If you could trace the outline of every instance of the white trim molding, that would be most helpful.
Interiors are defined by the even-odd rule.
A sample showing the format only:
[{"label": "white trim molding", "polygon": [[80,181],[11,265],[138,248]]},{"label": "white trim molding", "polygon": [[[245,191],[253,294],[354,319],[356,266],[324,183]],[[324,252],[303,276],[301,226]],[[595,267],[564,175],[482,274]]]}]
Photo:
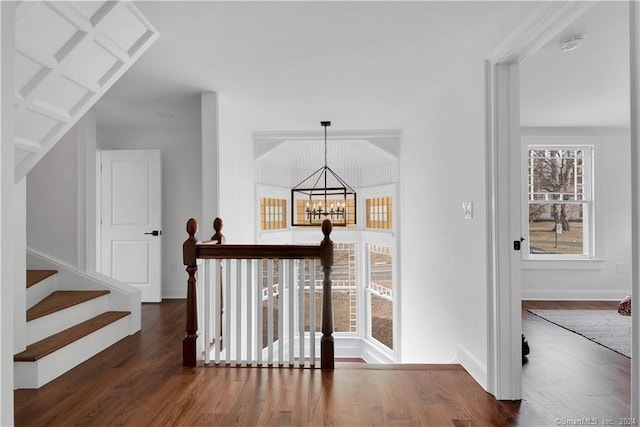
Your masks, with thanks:
[{"label": "white trim molding", "polygon": [[533,9],[514,31],[495,48],[489,59],[493,64],[522,63],[558,34],[568,25],[594,5],[596,2],[586,1],[563,2],[545,1],[536,3]]},{"label": "white trim molding", "polygon": [[487,372],[487,365],[483,363],[464,347],[460,344],[458,344],[457,349],[456,361],[460,363],[460,364],[483,388],[487,389],[487,383],[488,379]]},{"label": "white trim molding", "polygon": [[513,32],[500,43],[489,57],[485,67],[485,101],[487,208],[487,364],[487,390],[498,399],[515,400],[522,398],[521,369],[521,261],[519,253],[512,248],[512,242],[520,239],[520,188],[516,188],[520,180],[519,144],[514,148],[511,141],[520,141],[518,70],[520,63],[529,57],[589,8],[594,3],[578,1],[574,2],[539,2]]},{"label": "white trim molding", "polygon": [[[0,84],[0,132],[1,136],[0,153],[0,282],[0,321],[3,331],[0,343],[0,425],[14,425],[14,419],[14,377],[13,368],[14,340],[14,317],[20,313],[20,308],[14,308],[14,295],[20,287],[20,281],[16,281],[17,273],[14,255],[14,232],[15,228],[14,217],[14,170],[15,166],[14,135],[15,112],[14,108],[15,38],[15,26],[16,2],[0,2],[0,73],[2,77]],[[24,293],[24,283],[22,289]]]},{"label": "white trim molding", "polygon": [[[636,301],[640,295],[640,187],[640,173],[639,169],[640,163],[640,4],[636,1],[630,0],[629,4],[630,16],[629,26],[630,48],[630,98],[631,162],[631,184],[632,218],[631,228],[632,236],[632,291],[633,297]],[[631,370],[631,417],[636,419],[640,418],[640,342],[639,336],[640,332],[640,317],[635,309],[632,318],[632,347]]]},{"label": "white trim molding", "polygon": [[573,289],[567,290],[545,289],[528,289],[522,291],[522,300],[528,300],[571,301],[621,301],[628,293],[629,289]]},{"label": "white trim molding", "polygon": [[[392,130],[332,130],[329,140],[338,140],[345,141],[362,140],[367,141],[376,146],[394,158],[399,158],[399,143],[401,135],[400,130],[390,129]],[[324,131],[319,130],[317,131],[263,131],[253,132],[254,148],[255,159],[258,159],[283,143],[289,141],[322,140],[324,137]]]}]

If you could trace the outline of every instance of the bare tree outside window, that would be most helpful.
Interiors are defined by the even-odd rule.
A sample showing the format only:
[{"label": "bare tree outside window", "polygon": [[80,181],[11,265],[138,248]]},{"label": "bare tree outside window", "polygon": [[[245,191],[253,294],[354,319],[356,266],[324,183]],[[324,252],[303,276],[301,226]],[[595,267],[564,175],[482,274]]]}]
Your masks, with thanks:
[{"label": "bare tree outside window", "polygon": [[528,195],[530,254],[552,254],[589,255],[588,234],[588,222],[591,203],[591,188],[590,147],[530,147],[528,154]]}]

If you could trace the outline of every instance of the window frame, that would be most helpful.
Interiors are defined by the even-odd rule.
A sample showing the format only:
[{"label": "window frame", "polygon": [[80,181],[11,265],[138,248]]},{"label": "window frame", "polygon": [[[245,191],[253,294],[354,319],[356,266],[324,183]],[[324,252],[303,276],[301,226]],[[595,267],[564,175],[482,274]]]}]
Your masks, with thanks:
[{"label": "window frame", "polygon": [[365,198],[364,205],[365,225],[365,229],[380,231],[393,231],[393,221],[394,217],[393,200],[393,195],[389,194],[382,196]]},{"label": "window frame", "polygon": [[[522,247],[522,258],[526,260],[591,260],[596,258],[595,231],[595,155],[595,145],[584,140],[576,143],[570,143],[559,136],[558,138],[546,138],[544,143],[530,141],[538,138],[523,138],[522,163],[522,225],[523,235],[526,239]],[[581,254],[530,254],[529,205],[534,204],[548,204],[554,204],[581,205],[583,222],[583,248]],[[582,173],[583,180],[582,185],[582,195],[581,200],[565,200],[561,201],[549,200],[539,200],[531,199],[529,190],[531,178],[529,171],[530,150],[546,150],[553,151],[570,150],[574,151],[582,150],[584,154],[583,158]]]},{"label": "window frame", "polygon": [[[390,354],[394,354],[394,348],[397,348],[396,333],[396,323],[398,318],[396,314],[396,295],[398,292],[394,273],[395,267],[394,250],[393,245],[376,243],[366,243],[364,252],[366,269],[364,284],[364,304],[365,302],[364,316],[366,324],[365,332],[365,336],[370,342],[375,344],[378,348]],[[373,324],[373,297],[384,299],[392,304],[392,322],[391,320],[392,347],[388,346],[374,335]],[[371,262],[372,253],[387,255],[390,259],[390,266],[391,288],[388,288],[388,293],[381,292],[373,286],[374,282],[372,278],[373,266]]]},{"label": "window frame", "polygon": [[259,216],[258,220],[259,224],[259,232],[278,231],[282,231],[287,229],[287,204],[288,202],[286,198],[260,196],[258,200],[259,206]]}]

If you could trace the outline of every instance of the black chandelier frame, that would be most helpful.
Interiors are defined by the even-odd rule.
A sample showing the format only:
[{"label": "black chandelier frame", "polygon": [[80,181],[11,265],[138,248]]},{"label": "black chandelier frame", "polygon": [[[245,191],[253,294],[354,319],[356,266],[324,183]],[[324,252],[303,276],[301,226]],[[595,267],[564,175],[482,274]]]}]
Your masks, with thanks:
[{"label": "black chandelier frame", "polygon": [[[357,196],[355,190],[343,179],[327,165],[327,128],[332,122],[322,120],[321,124],[324,128],[324,165],[292,188],[291,193],[291,226],[320,226],[324,219],[331,219],[333,226],[340,226],[355,225],[357,220]],[[304,222],[299,222],[296,213],[297,201],[307,199],[304,209]],[[329,177],[333,177],[332,182],[338,183],[328,188]],[[353,200],[353,206],[348,202]],[[304,196],[296,198],[296,195]]]}]

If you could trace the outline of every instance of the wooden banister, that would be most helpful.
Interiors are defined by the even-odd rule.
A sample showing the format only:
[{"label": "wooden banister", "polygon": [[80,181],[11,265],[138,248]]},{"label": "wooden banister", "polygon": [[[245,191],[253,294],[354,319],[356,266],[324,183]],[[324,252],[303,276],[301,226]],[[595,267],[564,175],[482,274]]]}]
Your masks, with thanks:
[{"label": "wooden banister", "polygon": [[334,369],[333,319],[331,270],[333,265],[333,243],[330,238],[332,227],[331,220],[325,219],[322,225],[322,230],[324,237],[320,245],[258,244],[254,245],[240,244],[227,245],[222,243],[223,236],[220,232],[223,222],[219,217],[214,220],[214,228],[216,232],[209,242],[198,242],[196,235],[198,226],[196,220],[192,218],[187,223],[187,232],[189,236],[183,245],[183,259],[188,274],[187,291],[187,310],[186,333],[183,343],[183,366],[188,367],[196,366],[196,341],[198,336],[196,287],[197,273],[197,259],[320,259],[324,274],[323,285],[321,357],[321,369]]},{"label": "wooden banister", "polygon": [[210,240],[218,244],[222,244],[224,236],[221,232],[221,230],[223,226],[223,222],[221,218],[218,217],[214,219],[213,226],[215,233]]},{"label": "wooden banister", "polygon": [[187,223],[186,230],[189,236],[187,240],[183,243],[183,264],[187,266],[186,270],[188,274],[187,289],[187,301],[186,334],[183,340],[183,366],[188,367],[192,367],[196,366],[196,345],[198,333],[197,310],[196,279],[197,269],[197,261],[196,250],[198,242],[196,236],[198,226],[197,222],[194,218],[190,218]]},{"label": "wooden banister", "polygon": [[334,369],[334,342],[332,334],[334,329],[333,320],[331,271],[333,263],[333,243],[330,238],[330,234],[332,230],[331,220],[325,219],[322,224],[322,230],[324,238],[320,245],[320,257],[324,275],[323,284],[322,325],[321,350],[321,369]]}]

